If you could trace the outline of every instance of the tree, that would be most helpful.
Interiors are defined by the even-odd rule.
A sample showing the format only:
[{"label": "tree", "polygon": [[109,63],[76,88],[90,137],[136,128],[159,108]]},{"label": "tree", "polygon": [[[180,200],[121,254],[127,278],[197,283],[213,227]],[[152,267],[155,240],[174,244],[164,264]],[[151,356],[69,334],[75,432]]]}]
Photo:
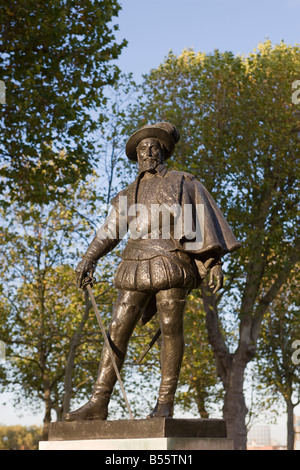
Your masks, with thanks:
[{"label": "tree", "polygon": [[0,77],[6,86],[6,105],[1,106],[0,129],[0,146],[1,172],[0,195],[8,190],[12,199],[42,203],[57,199],[66,193],[68,185],[88,176],[97,159],[94,134],[98,121],[105,117],[105,86],[114,84],[118,75],[118,70],[114,62],[127,42],[116,43],[115,32],[119,27],[109,25],[118,14],[120,6],[117,0],[85,0],[75,3],[70,0],[49,0],[39,3],[24,1],[0,1]]},{"label": "tree", "polygon": [[[58,197],[55,203],[36,203],[18,201],[13,205],[6,204],[2,211],[3,218],[1,240],[2,279],[0,300],[1,316],[0,335],[8,346],[8,363],[13,363],[10,373],[5,375],[6,370],[2,370],[1,382],[15,388],[16,383],[26,383],[23,388],[15,392],[18,400],[26,399],[31,405],[44,403],[45,413],[43,434],[46,439],[52,410],[56,412],[56,417],[59,421],[74,401],[78,402],[89,395],[97,373],[102,341],[87,294],[79,291],[75,285],[74,268],[106,215],[108,202],[122,182],[123,171],[121,167],[122,157],[116,135],[123,114],[122,101],[127,99],[132,85],[131,79],[122,75],[118,85],[118,93],[112,88],[112,99],[107,91],[107,109],[111,109],[111,121],[103,120],[100,127],[101,133],[98,143],[101,152],[100,159],[105,162],[104,168],[99,164],[85,181],[77,181],[65,188],[65,194]],[[104,260],[98,267],[96,275],[98,281],[94,290],[104,322],[108,321],[116,294],[112,286],[112,274],[118,250]],[[28,345],[37,351],[33,360],[28,359],[32,351]]]},{"label": "tree", "polygon": [[[7,226],[2,228],[1,238],[3,250],[1,254],[1,306],[3,310],[1,314],[0,335],[7,345],[6,361],[9,366],[6,374],[0,380],[7,390],[13,390],[17,401],[26,400],[33,409],[39,409],[42,402],[45,410],[43,436],[46,440],[52,411],[56,412],[57,418],[60,419],[71,398],[72,390],[77,389],[76,399],[84,398],[90,393],[98,367],[99,350],[102,341],[96,321],[89,313],[90,307],[75,284],[73,260],[78,258],[78,253],[80,237],[86,237],[88,221],[77,216],[84,197],[81,193],[81,200],[75,197],[72,205],[77,209],[72,211],[71,200],[67,208],[62,204],[49,205],[45,207],[27,204],[27,207],[12,207],[14,214]],[[114,295],[108,287],[109,275],[103,264],[102,277],[95,290],[96,295],[101,297],[103,317],[109,311]],[[89,203],[93,208],[93,200],[89,191]]]},{"label": "tree", "polygon": [[299,366],[297,361],[293,360],[293,343],[300,338],[299,305],[295,304],[295,297],[299,297],[298,290],[294,291],[294,287],[298,287],[296,282],[295,286],[290,286],[290,289],[282,292],[270,307],[262,326],[262,334],[259,342],[258,357],[258,363],[261,381],[264,386],[268,387],[268,392],[276,399],[280,393],[286,405],[287,419],[287,450],[294,450],[294,409],[300,402],[300,383]]},{"label": "tree", "polygon": [[[17,383],[24,383],[24,387],[14,392],[19,402],[25,398],[30,405],[43,403],[45,408],[44,428],[43,433],[46,440],[51,412],[55,411],[58,421],[69,409],[73,401],[77,402],[89,396],[97,373],[102,341],[87,293],[81,293],[75,285],[74,268],[106,215],[108,202],[124,181],[121,146],[117,139],[120,122],[124,113],[124,105],[134,87],[131,78],[122,75],[116,86],[106,90],[107,108],[111,119],[98,120],[100,136],[95,135],[100,150],[99,161],[85,182],[80,180],[64,187],[65,194],[59,194],[55,203],[17,201],[14,205],[7,204],[2,210],[3,216],[1,242],[2,279],[0,300],[1,304],[0,336],[8,346],[8,363],[13,365],[9,373],[3,367],[1,382],[14,389]],[[100,263],[96,273],[97,281],[94,290],[104,322],[108,321],[116,294],[112,286],[113,268],[117,251]],[[35,350],[34,359],[29,357]]]},{"label": "tree", "polygon": [[190,410],[195,402],[198,412],[201,418],[208,418],[211,411],[216,411],[213,407],[220,398],[220,392],[217,386],[217,378],[216,369],[213,358],[213,354],[208,341],[207,332],[205,326],[205,313],[201,305],[199,306],[199,291],[195,290],[189,295],[185,313],[185,354],[183,360],[183,365],[179,380],[179,384],[176,401],[185,410]]},{"label": "tree", "polygon": [[38,450],[38,444],[41,439],[41,429],[35,426],[26,427],[20,426],[0,426],[0,450]]},{"label": "tree", "polygon": [[[171,52],[163,63],[145,77],[139,99],[133,108],[128,133],[142,124],[163,120],[172,121],[183,133],[175,155],[167,162],[174,169],[189,171],[202,181],[215,198],[242,244],[242,249],[225,259],[224,270],[227,277],[227,283],[222,294],[212,294],[206,282],[202,283],[203,306],[205,310],[208,336],[215,358],[217,370],[224,388],[223,416],[226,420],[229,437],[234,439],[236,449],[246,449],[246,430],[245,419],[247,412],[243,387],[246,367],[255,355],[262,320],[269,306],[287,283],[292,269],[300,261],[299,204],[299,174],[296,170],[299,166],[299,126],[300,108],[292,102],[292,84],[298,77],[300,61],[300,48],[283,44],[272,46],[271,41],[267,41],[246,57],[234,56],[231,52],[206,54],[187,50],[177,57]],[[221,325],[230,313],[230,322],[233,316],[239,333],[234,344],[230,343]]]},{"label": "tree", "polygon": [[97,171],[105,181],[103,185],[101,185],[103,202],[107,207],[112,199],[122,187],[126,186],[132,173],[132,167],[128,165],[128,159],[124,154],[124,150],[126,143],[126,134],[124,130],[124,120],[128,119],[128,112],[129,104],[133,102],[136,95],[138,87],[133,80],[131,75],[121,74],[114,86],[110,87],[106,89],[106,117],[100,120],[96,136],[99,148],[99,163],[97,167]]}]

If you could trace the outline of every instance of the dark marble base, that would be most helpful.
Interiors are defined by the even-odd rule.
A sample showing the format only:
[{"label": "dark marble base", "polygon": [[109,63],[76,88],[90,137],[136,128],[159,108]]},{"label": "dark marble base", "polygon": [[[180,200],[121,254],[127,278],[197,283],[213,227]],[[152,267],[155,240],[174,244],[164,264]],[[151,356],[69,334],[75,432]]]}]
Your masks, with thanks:
[{"label": "dark marble base", "polygon": [[225,421],[220,419],[182,419],[157,418],[153,419],[102,421],[98,420],[70,422],[54,422],[50,424],[49,437],[49,441],[87,440],[94,439],[137,439],[160,438],[214,438],[218,439],[227,437]]}]

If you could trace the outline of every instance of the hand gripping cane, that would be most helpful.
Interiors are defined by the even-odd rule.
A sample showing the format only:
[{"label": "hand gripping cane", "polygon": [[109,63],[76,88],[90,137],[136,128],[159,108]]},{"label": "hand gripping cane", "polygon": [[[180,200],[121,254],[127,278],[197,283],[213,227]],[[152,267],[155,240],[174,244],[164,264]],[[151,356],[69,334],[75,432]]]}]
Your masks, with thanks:
[{"label": "hand gripping cane", "polygon": [[93,278],[87,277],[83,280],[82,287],[83,289],[87,289],[94,311],[104,339],[107,348],[119,383],[130,417],[130,419],[135,419],[131,411],[130,407],[124,388],[117,365],[115,359],[114,354],[110,345],[103,323],[99,312],[93,292],[91,287],[93,284]]}]

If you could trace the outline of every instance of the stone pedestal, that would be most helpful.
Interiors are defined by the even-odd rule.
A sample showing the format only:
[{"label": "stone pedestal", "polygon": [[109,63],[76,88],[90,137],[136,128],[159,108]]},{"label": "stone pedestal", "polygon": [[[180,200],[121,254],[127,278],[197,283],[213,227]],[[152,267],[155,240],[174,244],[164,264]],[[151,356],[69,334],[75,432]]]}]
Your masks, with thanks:
[{"label": "stone pedestal", "polygon": [[233,444],[231,440],[227,439],[226,430],[226,424],[224,420],[206,419],[178,419],[156,418],[154,419],[102,421],[57,422],[50,424],[49,440],[40,442],[39,450],[172,450],[233,450]]}]

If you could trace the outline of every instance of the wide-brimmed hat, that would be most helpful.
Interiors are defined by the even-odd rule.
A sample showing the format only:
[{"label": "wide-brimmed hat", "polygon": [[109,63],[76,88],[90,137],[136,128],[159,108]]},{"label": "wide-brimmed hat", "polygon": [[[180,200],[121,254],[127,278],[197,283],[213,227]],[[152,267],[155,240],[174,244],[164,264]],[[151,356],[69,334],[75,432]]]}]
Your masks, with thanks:
[{"label": "wide-brimmed hat", "polygon": [[137,161],[137,154],[136,149],[138,145],[143,139],[148,138],[156,138],[160,140],[164,143],[165,150],[165,154],[164,158],[165,160],[170,157],[173,153],[176,145],[180,138],[180,134],[177,128],[172,124],[168,122],[160,122],[153,125],[146,125],[141,128],[137,131],[131,135],[127,142],[125,151],[128,158],[133,161]]}]

